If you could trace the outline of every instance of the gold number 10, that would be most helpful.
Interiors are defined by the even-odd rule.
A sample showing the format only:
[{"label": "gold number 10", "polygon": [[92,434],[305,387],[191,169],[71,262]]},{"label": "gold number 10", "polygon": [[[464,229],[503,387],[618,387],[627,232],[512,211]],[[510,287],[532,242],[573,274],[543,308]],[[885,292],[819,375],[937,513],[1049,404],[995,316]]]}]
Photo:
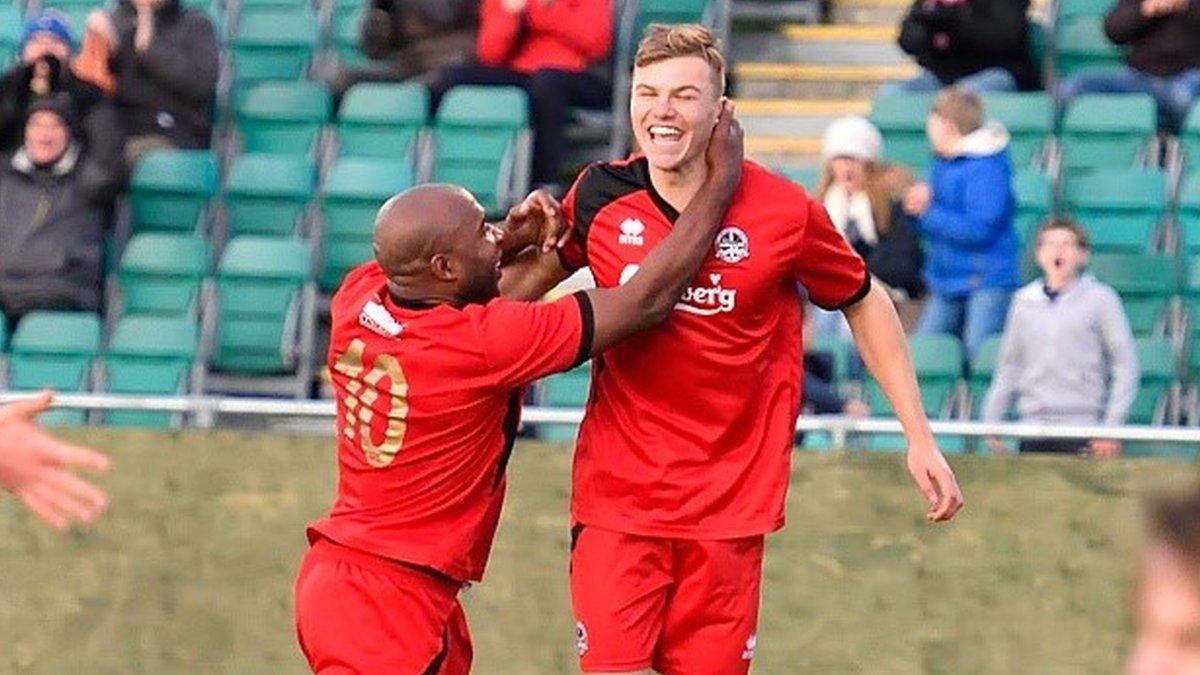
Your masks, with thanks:
[{"label": "gold number 10", "polygon": [[[377,355],[371,368],[364,376],[363,355],[366,343],[356,338],[334,364],[334,370],[348,377],[349,381],[346,386],[344,436],[352,441],[357,437],[368,462],[372,467],[380,468],[390,465],[401,448],[406,431],[409,408],[407,401],[408,385],[402,369],[396,358],[388,354]],[[390,397],[391,404],[387,416],[388,422],[382,444],[376,445],[372,439],[371,425],[375,412],[372,406],[380,395],[379,384],[385,377],[389,379],[390,387],[385,391]]]}]

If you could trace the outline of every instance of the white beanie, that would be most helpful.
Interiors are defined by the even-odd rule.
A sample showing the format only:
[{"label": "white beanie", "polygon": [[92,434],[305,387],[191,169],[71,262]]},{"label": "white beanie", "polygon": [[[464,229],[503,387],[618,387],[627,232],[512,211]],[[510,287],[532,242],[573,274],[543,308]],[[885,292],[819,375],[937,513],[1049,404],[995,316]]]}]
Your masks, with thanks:
[{"label": "white beanie", "polygon": [[883,141],[880,132],[872,123],[863,117],[850,116],[836,119],[827,127],[823,140],[822,156],[826,161],[839,157],[851,157],[867,161],[877,161],[881,158]]}]

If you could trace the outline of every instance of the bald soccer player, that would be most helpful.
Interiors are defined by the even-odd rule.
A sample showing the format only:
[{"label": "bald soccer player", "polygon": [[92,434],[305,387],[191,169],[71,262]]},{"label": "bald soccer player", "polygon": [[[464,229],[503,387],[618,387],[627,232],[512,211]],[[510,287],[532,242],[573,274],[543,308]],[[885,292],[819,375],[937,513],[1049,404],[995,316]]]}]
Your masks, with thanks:
[{"label": "bald soccer player", "polygon": [[300,646],[314,672],[413,675],[455,675],[469,672],[472,652],[465,616],[456,596],[465,584],[481,580],[500,514],[505,488],[505,471],[518,428],[523,386],[549,374],[573,367],[626,336],[664,321],[699,267],[741,177],[742,133],[727,104],[721,108],[706,155],[710,178],[667,236],[645,260],[639,272],[621,288],[580,292],[549,304],[499,299],[501,260],[535,244],[534,236],[556,228],[530,227],[529,221],[552,222],[557,214],[552,202],[536,194],[510,214],[508,232],[485,223],[484,210],[465,189],[445,185],[420,186],[392,198],[379,212],[374,236],[376,260],[351,272],[333,300],[330,367],[337,396],[339,482],[331,514],[308,527],[309,547],[296,581],[296,619]]}]

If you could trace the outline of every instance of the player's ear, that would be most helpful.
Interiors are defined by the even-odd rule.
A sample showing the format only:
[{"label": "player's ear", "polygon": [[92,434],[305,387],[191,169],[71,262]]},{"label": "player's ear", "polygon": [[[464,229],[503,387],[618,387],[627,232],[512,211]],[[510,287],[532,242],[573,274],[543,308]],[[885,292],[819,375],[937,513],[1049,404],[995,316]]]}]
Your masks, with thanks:
[{"label": "player's ear", "polygon": [[439,253],[432,256],[429,261],[429,267],[432,275],[436,280],[444,282],[451,282],[456,281],[459,277],[457,261],[454,260],[449,256],[443,253]]}]

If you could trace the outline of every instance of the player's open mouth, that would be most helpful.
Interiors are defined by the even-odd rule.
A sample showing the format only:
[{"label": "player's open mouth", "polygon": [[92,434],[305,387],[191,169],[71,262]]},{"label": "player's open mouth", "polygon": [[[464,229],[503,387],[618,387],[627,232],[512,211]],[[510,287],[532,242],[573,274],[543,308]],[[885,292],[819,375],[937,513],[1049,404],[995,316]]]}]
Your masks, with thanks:
[{"label": "player's open mouth", "polygon": [[682,139],[682,131],[676,127],[664,125],[652,125],[648,130],[651,142],[657,144],[671,144],[676,143]]}]

